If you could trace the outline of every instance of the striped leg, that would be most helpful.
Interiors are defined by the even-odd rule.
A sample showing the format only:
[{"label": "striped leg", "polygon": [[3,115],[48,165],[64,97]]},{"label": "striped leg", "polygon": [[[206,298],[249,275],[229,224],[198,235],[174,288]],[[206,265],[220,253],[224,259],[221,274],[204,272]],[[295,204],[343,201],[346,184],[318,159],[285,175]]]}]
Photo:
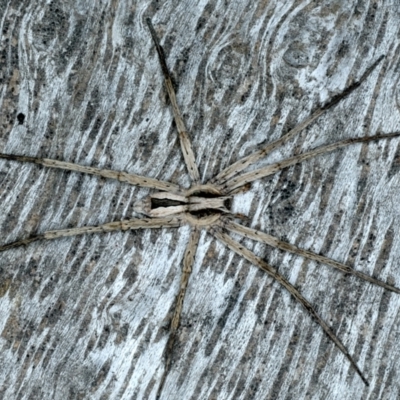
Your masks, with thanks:
[{"label": "striped leg", "polygon": [[173,193],[181,193],[180,187],[171,183],[134,174],[111,170],[84,166],[77,164],[45,158],[39,158],[8,154],[0,153],[0,159],[5,159],[15,161],[33,163],[47,167],[94,175],[103,177],[105,178],[118,180],[129,184],[135,186],[145,187]]},{"label": "striped leg", "polygon": [[362,82],[366,79],[383,59],[383,55],[376,60],[374,64],[369,67],[359,80],[349,86],[342,92],[335,96],[326,104],[322,107],[318,109],[309,117],[288,132],[280,138],[261,149],[239,160],[223,170],[215,177],[210,182],[221,186],[226,181],[230,179],[274,150],[284,144],[316,120],[329,109],[330,109],[360,86]]},{"label": "striped leg", "polygon": [[300,248],[289,243],[282,241],[275,237],[258,230],[246,227],[229,220],[228,218],[224,218],[223,222],[219,223],[222,227],[232,232],[237,233],[246,237],[266,244],[272,247],[299,255],[305,258],[325,264],[340,270],[343,272],[354,275],[363,280],[379,286],[395,293],[400,294],[400,289],[386,283],[363,273],[327,257]]},{"label": "striped leg", "polygon": [[322,154],[327,153],[352,144],[369,142],[371,141],[395,138],[400,136],[400,132],[395,132],[393,133],[376,135],[357,138],[352,138],[344,140],[328,145],[319,147],[315,149],[273,164],[268,165],[262,168],[251,171],[230,179],[223,185],[218,188],[224,193],[228,194],[245,185],[256,180],[275,174],[283,169]]},{"label": "striped leg", "polygon": [[164,218],[150,218],[132,219],[107,223],[101,225],[67,229],[48,231],[44,232],[43,234],[33,235],[25,239],[20,240],[0,246],[0,252],[26,245],[33,242],[41,240],[51,240],[71,236],[86,234],[119,231],[153,228],[162,228],[166,227],[171,228],[176,228],[181,226],[183,222],[181,218],[174,216],[176,217]]},{"label": "striped leg", "polygon": [[172,358],[173,349],[177,333],[179,327],[180,319],[183,307],[183,303],[192,269],[199,239],[199,230],[195,227],[191,233],[189,241],[186,250],[183,263],[183,269],[180,284],[180,289],[176,299],[175,306],[170,328],[170,334],[165,351],[165,363],[163,375],[158,389],[156,398],[159,399],[161,395],[165,380],[169,372]]},{"label": "striped leg", "polygon": [[271,276],[295,298],[317,322],[332,341],[348,359],[353,367],[364,383],[365,385],[369,386],[369,383],[346,348],[328,325],[317,313],[312,306],[301,294],[296,288],[272,267],[259,257],[249,250],[245,248],[235,241],[227,234],[222,232],[219,227],[214,230],[209,230],[213,235],[224,244],[239,255],[245,258],[253,264],[257,266]]},{"label": "striped leg", "polygon": [[171,77],[166,62],[164,53],[150,18],[147,18],[146,21],[158,54],[159,60],[162,70],[164,76],[166,89],[171,103],[175,122],[177,127],[179,138],[184,159],[191,179],[193,184],[198,184],[200,180],[200,177],[194,154],[188,133],[187,132],[180,110],[177,103],[176,96]]}]

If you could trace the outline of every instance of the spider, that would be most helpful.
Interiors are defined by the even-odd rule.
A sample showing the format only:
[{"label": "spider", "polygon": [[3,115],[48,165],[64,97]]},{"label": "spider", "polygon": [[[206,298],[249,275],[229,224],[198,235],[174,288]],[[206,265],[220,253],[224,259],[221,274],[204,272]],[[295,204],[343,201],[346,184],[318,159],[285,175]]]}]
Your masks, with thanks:
[{"label": "spider", "polygon": [[286,133],[282,137],[227,167],[206,183],[201,182],[199,171],[189,137],[176,98],[174,86],[166,62],[164,53],[150,19],[146,21],[156,48],[179,137],[180,144],[184,160],[191,182],[190,188],[184,188],[172,183],[135,174],[84,166],[63,161],[10,154],[0,154],[0,158],[14,161],[35,163],[47,167],[94,175],[117,180],[131,185],[153,189],[154,193],[135,203],[135,211],[144,217],[107,223],[102,225],[49,231],[0,246],[0,251],[4,251],[40,240],[51,240],[63,237],[93,233],[158,228],[176,228],[186,225],[190,225],[191,231],[184,258],[179,291],[176,298],[169,330],[169,336],[164,352],[164,369],[157,391],[157,398],[161,397],[165,381],[170,370],[175,343],[179,328],[183,305],[193,265],[201,231],[205,230],[228,248],[270,275],[299,302],[320,326],[329,338],[346,357],[366,386],[368,381],[346,348],[330,327],[317,313],[313,307],[301,293],[281,274],[264,260],[232,238],[228,233],[234,233],[279,249],[284,250],[327,265],[399,294],[400,289],[372,277],[334,260],[290,244],[264,232],[250,228],[237,222],[246,218],[231,211],[232,200],[235,195],[248,189],[252,182],[274,174],[293,165],[325,153],[353,144],[400,137],[400,132],[348,139],[328,145],[322,146],[296,156],[256,169],[250,169],[256,162],[280,146],[282,146],[361,85],[382,60],[383,56],[379,57],[365,72],[360,79],[335,96],[323,106],[317,109],[301,123]]}]

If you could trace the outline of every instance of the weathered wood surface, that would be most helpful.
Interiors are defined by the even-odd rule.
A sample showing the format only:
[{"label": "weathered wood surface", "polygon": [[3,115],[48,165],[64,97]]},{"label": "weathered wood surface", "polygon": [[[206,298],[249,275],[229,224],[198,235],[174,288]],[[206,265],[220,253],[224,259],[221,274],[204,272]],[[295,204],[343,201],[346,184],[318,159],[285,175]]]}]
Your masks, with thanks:
[{"label": "weathered wood surface", "polygon": [[[399,56],[400,12],[395,1],[202,1],[72,1],[4,0],[0,2],[1,92],[0,151],[38,157],[45,157],[135,173],[186,185],[188,181],[154,46],[144,20],[150,16],[164,46],[203,181],[215,175],[218,171],[299,123],[314,109],[360,76],[383,53],[387,58],[357,91],[268,159],[272,162],[338,139],[400,130]],[[200,239],[171,370],[166,382],[162,399],[398,399],[400,395],[400,297],[319,264],[247,241],[243,242],[278,268],[310,301],[341,338],[371,382],[366,388],[347,360],[299,305],[269,278],[203,233]],[[179,285],[181,265],[189,233],[188,228],[103,234],[41,242],[0,254],[0,398],[11,399],[154,399],[162,372],[162,353],[168,338],[169,312]],[[399,139],[355,146],[302,163],[254,184],[249,192],[236,198],[235,210],[251,216],[251,225],[400,286],[400,166]],[[150,192],[104,179],[7,161],[0,161],[0,215],[1,244],[45,230],[109,222],[133,215],[133,202]],[[21,113],[26,116],[22,125],[16,116]]]}]

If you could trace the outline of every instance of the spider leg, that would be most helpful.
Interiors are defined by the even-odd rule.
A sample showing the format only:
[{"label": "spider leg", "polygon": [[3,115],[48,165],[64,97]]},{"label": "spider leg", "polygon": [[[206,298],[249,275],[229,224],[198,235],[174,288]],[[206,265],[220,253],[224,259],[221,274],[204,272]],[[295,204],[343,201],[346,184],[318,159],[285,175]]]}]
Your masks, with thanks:
[{"label": "spider leg", "polygon": [[164,76],[165,84],[169,99],[171,103],[175,122],[177,127],[182,152],[190,177],[194,184],[198,184],[200,180],[200,177],[194,154],[188,133],[187,132],[176,98],[176,96],[171,77],[165,58],[164,52],[159,42],[159,40],[153,26],[150,18],[147,18],[146,21],[148,26],[157,51],[159,60],[162,70]]},{"label": "spider leg", "polygon": [[237,177],[232,178],[219,188],[222,192],[228,194],[238,188],[256,180],[266,177],[288,167],[314,157],[352,144],[368,142],[378,140],[394,138],[400,136],[400,131],[388,134],[379,134],[372,136],[368,136],[357,138],[352,138],[343,140],[329,145],[321,146],[312,150],[273,164],[242,174]]},{"label": "spider leg", "polygon": [[232,232],[237,233],[246,237],[266,244],[275,248],[293,253],[301,256],[330,266],[352,275],[356,276],[361,279],[379,286],[395,293],[400,294],[400,289],[365,274],[346,265],[329,258],[301,248],[281,240],[264,232],[243,226],[232,221],[225,217],[221,223],[220,221],[220,226]]},{"label": "spider leg", "polygon": [[165,363],[164,370],[159,387],[158,388],[156,399],[159,399],[167,376],[169,372],[172,358],[173,349],[180,321],[183,305],[185,295],[191,273],[198,244],[200,231],[196,228],[194,228],[191,233],[189,241],[186,250],[183,263],[183,269],[180,284],[180,289],[175,302],[175,307],[170,327],[170,334],[164,354],[165,358]]},{"label": "spider leg", "polygon": [[368,382],[346,348],[328,325],[317,313],[312,306],[290,282],[285,277],[280,274],[272,267],[259,257],[249,250],[245,248],[233,239],[227,234],[221,231],[219,227],[215,228],[211,228],[210,231],[215,237],[232,250],[252,263],[270,275],[294,297],[318,323],[327,335],[346,357],[350,362],[352,366],[363,381],[365,385],[369,386]]},{"label": "spider leg", "polygon": [[273,142],[268,144],[263,148],[247,156],[242,158],[223,170],[210,181],[220,186],[226,181],[271,152],[284,144],[312,123],[328,110],[338,103],[359,87],[364,80],[369,76],[379,63],[383,60],[384,56],[382,55],[366,70],[360,79],[349,86],[340,93],[332,98],[329,102],[312,113],[309,117],[278,139]]},{"label": "spider leg", "polygon": [[184,221],[180,218],[176,216],[175,217],[165,218],[137,218],[126,220],[111,222],[96,226],[79,227],[67,229],[47,231],[41,234],[31,236],[25,239],[16,241],[0,246],[0,252],[8,250],[12,248],[20,247],[39,240],[50,240],[65,237],[85,234],[106,232],[131,230],[153,228],[162,228],[166,227],[171,228],[177,228],[181,226]]},{"label": "spider leg", "polygon": [[14,161],[34,163],[47,167],[94,175],[103,177],[105,178],[118,180],[122,182],[125,182],[131,185],[150,188],[173,193],[181,193],[181,188],[177,185],[167,182],[134,174],[111,170],[84,166],[77,164],[52,159],[29,157],[17,155],[0,153],[0,159],[5,159]]}]

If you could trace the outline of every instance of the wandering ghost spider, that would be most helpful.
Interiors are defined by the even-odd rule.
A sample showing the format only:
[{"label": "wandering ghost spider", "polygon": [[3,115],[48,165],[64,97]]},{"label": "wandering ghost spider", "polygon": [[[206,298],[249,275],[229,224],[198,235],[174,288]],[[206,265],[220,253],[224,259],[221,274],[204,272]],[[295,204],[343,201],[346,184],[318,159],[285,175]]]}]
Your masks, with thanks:
[{"label": "wandering ghost spider", "polygon": [[155,190],[150,195],[135,204],[135,211],[144,217],[106,223],[101,225],[48,231],[0,246],[0,251],[4,251],[40,240],[47,240],[92,233],[158,228],[177,228],[189,224],[191,231],[184,258],[179,291],[176,298],[169,331],[169,337],[164,352],[165,361],[163,373],[158,385],[157,398],[160,398],[166,378],[170,369],[184,301],[198,245],[200,232],[204,230],[231,250],[271,276],[293,296],[315,320],[329,338],[346,357],[366,386],[368,381],[347,349],[326,322],[319,316],[310,303],[286,278],[264,260],[235,240],[228,233],[233,233],[332,267],[393,292],[400,294],[400,289],[363,273],[337,261],[298,247],[259,230],[248,227],[237,222],[246,218],[231,211],[231,205],[235,194],[248,190],[252,182],[274,174],[293,165],[325,153],[354,144],[395,138],[400,136],[398,132],[347,139],[319,147],[309,151],[260,168],[246,170],[272,151],[286,143],[360,86],[382,61],[383,56],[379,57],[364,73],[361,78],[314,112],[301,123],[276,140],[230,165],[206,183],[201,182],[198,166],[196,162],[189,135],[186,130],[176,98],[174,87],[166,62],[164,54],[150,19],[146,20],[157,51],[178,134],[184,160],[192,185],[188,188],[183,188],[173,183],[130,173],[84,166],[57,160],[10,154],[0,154],[0,158],[13,161],[35,163],[46,167],[99,176],[104,178],[113,179],[132,185]]}]

